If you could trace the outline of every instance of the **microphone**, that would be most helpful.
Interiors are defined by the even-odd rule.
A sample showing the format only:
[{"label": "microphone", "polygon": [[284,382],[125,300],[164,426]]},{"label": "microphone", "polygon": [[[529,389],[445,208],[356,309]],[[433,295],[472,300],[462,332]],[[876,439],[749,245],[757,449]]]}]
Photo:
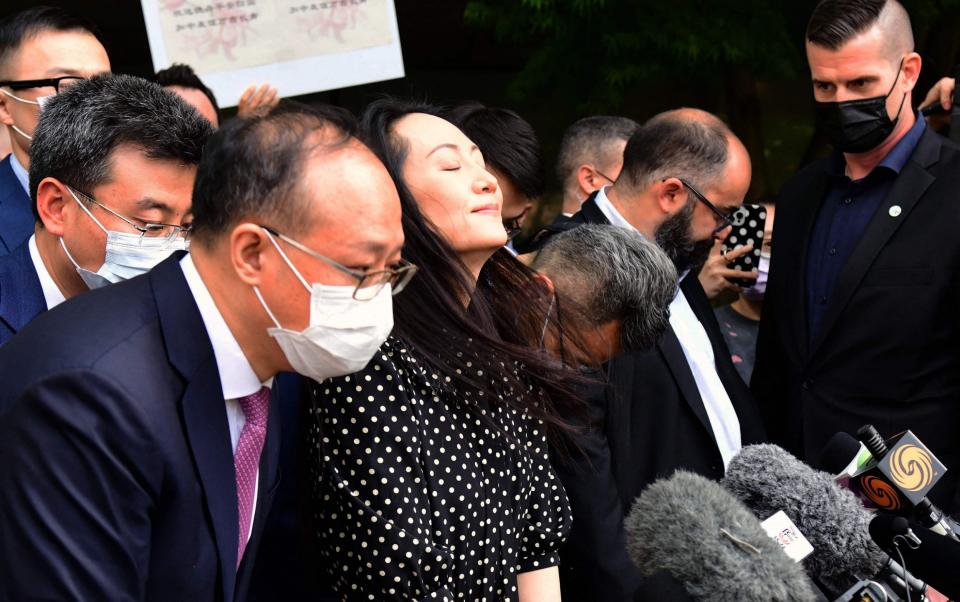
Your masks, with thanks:
[{"label": "microphone", "polygon": [[960,572],[956,571],[960,563],[960,543],[949,538],[929,531],[914,523],[917,529],[912,529],[909,521],[903,517],[878,513],[869,524],[870,535],[876,543],[891,553],[896,553],[897,549],[903,556],[904,565],[914,574],[951,599],[960,599]]},{"label": "microphone", "polygon": [[864,444],[845,432],[836,432],[821,451],[817,463],[814,467],[834,475],[844,474],[851,477],[856,470],[867,465],[873,457]]},{"label": "microphone", "polygon": [[926,587],[886,555],[869,537],[868,527],[871,516],[852,493],[838,486],[829,474],[814,470],[778,446],[765,444],[745,446],[731,461],[721,484],[762,518],[782,510],[789,516],[812,544],[814,551],[804,562],[810,574],[833,593],[843,592],[864,579],[880,575],[898,595],[909,589],[922,594]]},{"label": "microphone", "polygon": [[947,470],[930,450],[909,430],[898,434],[887,443],[872,425],[865,425],[857,431],[858,436],[872,456],[872,460],[860,470],[850,475],[850,488],[869,500],[878,509],[914,517],[924,526],[942,535],[946,535],[960,541],[953,526],[942,511],[932,504],[926,495]]},{"label": "microphone", "polygon": [[647,576],[663,570],[681,583],[694,600],[736,600],[740,602],[804,602],[816,600],[812,584],[802,569],[785,554],[777,543],[764,531],[756,517],[741,503],[716,483],[699,475],[679,470],[671,478],[658,480],[646,488],[636,500],[624,523],[627,536],[627,551],[635,565]]}]

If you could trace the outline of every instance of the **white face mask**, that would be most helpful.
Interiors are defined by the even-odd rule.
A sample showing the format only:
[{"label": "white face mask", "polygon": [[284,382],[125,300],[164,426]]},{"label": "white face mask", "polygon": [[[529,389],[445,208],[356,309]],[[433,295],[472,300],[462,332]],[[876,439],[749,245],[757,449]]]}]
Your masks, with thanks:
[{"label": "white face mask", "polygon": [[[44,107],[49,100],[56,95],[49,95],[41,96],[34,100],[23,99],[18,97],[7,91],[0,88],[0,92],[2,92],[9,97],[21,103],[37,105],[39,108],[39,112],[42,113]],[[14,131],[28,140],[32,141],[33,136],[26,133],[14,124],[9,125]]]},{"label": "white face mask", "polygon": [[68,187],[70,193],[82,209],[107,236],[104,262],[95,273],[82,267],[73,259],[61,236],[60,242],[67,256],[88,288],[92,290],[146,273],[174,252],[180,250],[189,250],[189,241],[181,236],[171,239],[143,236],[136,234],[107,230]]},{"label": "white face mask", "polygon": [[268,334],[275,339],[294,371],[317,381],[358,372],[364,368],[389,335],[393,327],[392,290],[388,283],[372,300],[360,301],[353,298],[354,286],[335,286],[316,283],[309,285],[268,231],[267,235],[286,263],[310,294],[311,300],[309,326],[301,332],[284,329],[266,304],[258,288],[254,286],[254,292],[276,327],[268,329]]}]

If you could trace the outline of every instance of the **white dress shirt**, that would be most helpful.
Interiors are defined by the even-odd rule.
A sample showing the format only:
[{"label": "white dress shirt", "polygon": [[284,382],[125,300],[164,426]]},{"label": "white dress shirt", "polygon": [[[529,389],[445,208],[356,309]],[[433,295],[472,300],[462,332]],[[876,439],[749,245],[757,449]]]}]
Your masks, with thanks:
[{"label": "white dress shirt", "polygon": [[31,259],[39,280],[44,298],[47,310],[49,310],[65,301],[65,297],[50,275],[43,262],[38,249],[34,234],[28,239],[28,246]]},{"label": "white dress shirt", "polygon": [[25,192],[29,195],[29,176],[28,172],[18,160],[15,154],[11,152],[10,155],[10,165],[15,176],[22,186]]},{"label": "white dress shirt", "polygon": [[[688,364],[693,375],[725,467],[742,447],[739,420],[729,396],[717,372],[712,344],[705,330],[679,287],[670,307],[670,324],[681,345]],[[595,202],[599,209],[613,225],[636,230],[615,208],[605,193],[605,187],[598,191]],[[681,275],[681,279],[688,276],[689,272]]]},{"label": "white dress shirt", "polygon": [[[181,268],[199,310],[213,349],[222,388],[232,448],[235,454],[241,431],[245,423],[245,417],[238,400],[259,391],[263,386],[271,387],[273,379],[264,382],[260,381],[222,316],[188,253],[180,262]],[[254,495],[254,503],[251,511],[255,516],[259,484],[259,473],[258,471]],[[251,519],[247,535],[248,541],[252,530],[254,521]]]}]

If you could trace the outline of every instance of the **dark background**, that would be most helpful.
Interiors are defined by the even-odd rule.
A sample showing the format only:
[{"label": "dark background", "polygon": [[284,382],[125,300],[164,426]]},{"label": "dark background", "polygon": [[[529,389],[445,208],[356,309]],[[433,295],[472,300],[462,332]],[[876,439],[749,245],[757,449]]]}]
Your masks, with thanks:
[{"label": "dark background", "polygon": [[[660,111],[681,106],[695,106],[720,114],[745,142],[754,160],[754,182],[749,196],[752,200],[772,195],[797,168],[826,150],[813,125],[811,94],[803,51],[803,34],[814,0],[395,0],[407,78],[306,96],[298,100],[334,103],[356,111],[381,94],[411,96],[443,104],[470,99],[517,110],[535,126],[542,141],[549,175],[563,129],[576,118],[591,114],[622,114],[641,121]],[[149,76],[153,71],[140,4],[137,0],[114,2],[76,0],[53,2],[88,18],[99,27],[115,71]],[[925,67],[913,101],[917,104],[937,79],[953,72],[960,45],[960,0],[906,0]],[[0,17],[37,4],[20,0],[4,0]],[[556,208],[558,183],[551,176],[550,211]]]}]

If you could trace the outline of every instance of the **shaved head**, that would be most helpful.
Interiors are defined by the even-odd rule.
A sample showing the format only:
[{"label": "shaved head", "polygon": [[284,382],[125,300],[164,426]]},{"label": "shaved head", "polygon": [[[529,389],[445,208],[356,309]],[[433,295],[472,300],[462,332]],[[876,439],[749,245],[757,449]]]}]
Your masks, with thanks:
[{"label": "shaved head", "polygon": [[914,39],[909,15],[903,6],[896,0],[823,0],[817,5],[807,27],[806,38],[809,44],[833,50],[838,50],[854,38],[864,34],[876,35],[884,41],[885,54],[891,62],[897,63],[906,55],[914,51]]}]

